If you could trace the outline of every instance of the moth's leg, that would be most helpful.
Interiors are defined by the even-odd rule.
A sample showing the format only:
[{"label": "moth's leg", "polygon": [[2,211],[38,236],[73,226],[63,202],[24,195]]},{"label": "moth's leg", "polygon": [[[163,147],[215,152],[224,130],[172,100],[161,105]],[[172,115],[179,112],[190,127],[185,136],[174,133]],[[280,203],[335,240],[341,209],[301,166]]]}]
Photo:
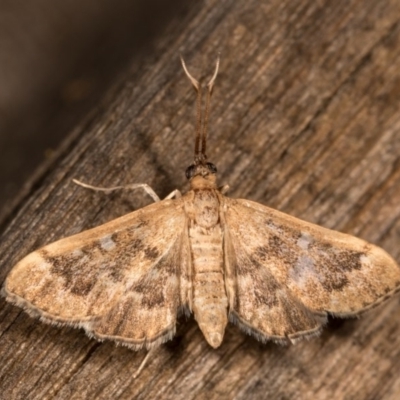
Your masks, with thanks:
[{"label": "moth's leg", "polygon": [[178,190],[176,189],[169,194],[169,195],[164,198],[164,200],[167,199],[171,199],[175,197],[176,198],[181,198],[182,196],[181,192]]},{"label": "moth's leg", "polygon": [[141,372],[144,368],[146,364],[150,357],[150,356],[154,355],[155,351],[158,348],[151,348],[147,353],[136,372],[134,373],[133,377],[134,379],[138,377]]},{"label": "moth's leg", "polygon": [[221,194],[226,194],[230,188],[229,185],[223,185],[222,187],[218,188]]},{"label": "moth's leg", "polygon": [[110,192],[117,190],[124,189],[133,190],[141,188],[156,202],[160,201],[160,199],[153,189],[148,185],[144,183],[132,184],[107,188],[98,187],[86,184],[75,179],[72,179],[74,183],[83,187],[86,188],[97,191]]}]

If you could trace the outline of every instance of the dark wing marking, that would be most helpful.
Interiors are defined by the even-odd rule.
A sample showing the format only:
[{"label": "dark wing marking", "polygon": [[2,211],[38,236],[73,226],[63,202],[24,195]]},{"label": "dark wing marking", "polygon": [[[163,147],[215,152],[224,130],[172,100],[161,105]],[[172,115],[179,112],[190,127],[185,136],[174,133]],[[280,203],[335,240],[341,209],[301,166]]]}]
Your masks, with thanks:
[{"label": "dark wing marking", "polygon": [[231,319],[238,321],[241,326],[262,338],[296,337],[318,332],[327,312],[339,316],[349,316],[356,315],[378,304],[400,289],[400,269],[392,258],[382,249],[352,236],[320,227],[250,201],[224,198],[225,238],[226,236],[225,252],[235,253],[226,258],[227,269],[234,286],[231,297]]},{"label": "dark wing marking", "polygon": [[185,214],[182,201],[178,199],[159,202],[97,227],[58,241],[28,255],[14,267],[8,276],[3,290],[8,300],[22,307],[32,315],[38,316],[46,322],[83,327],[91,337],[111,339],[134,348],[153,347],[174,336],[178,309],[188,303],[185,288],[187,287],[189,255]]}]

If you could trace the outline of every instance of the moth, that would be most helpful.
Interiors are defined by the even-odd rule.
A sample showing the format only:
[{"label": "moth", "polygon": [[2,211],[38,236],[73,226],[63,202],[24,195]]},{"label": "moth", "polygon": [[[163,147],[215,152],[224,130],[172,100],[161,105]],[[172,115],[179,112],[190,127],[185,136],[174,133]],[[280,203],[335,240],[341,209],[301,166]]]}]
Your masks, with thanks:
[{"label": "moth", "polygon": [[[238,325],[245,332],[261,341],[292,342],[318,334],[327,320],[328,314],[339,317],[357,316],[387,299],[400,289],[400,269],[394,260],[382,249],[355,237],[306,222],[249,200],[225,197],[227,187],[218,187],[216,179],[217,167],[208,161],[206,153],[208,117],[211,97],[219,65],[218,59],[214,74],[208,84],[204,108],[201,85],[188,71],[182,58],[183,68],[197,93],[197,114],[194,161],[185,171],[191,188],[184,196],[177,190],[161,201],[152,189],[144,184],[130,185],[131,189],[142,188],[153,197],[155,203],[97,227],[52,243],[28,255],[11,270],[4,284],[3,293],[7,300],[47,323],[83,328],[89,336],[99,340],[108,339],[136,350],[143,348],[153,349],[174,337],[178,315],[183,312],[192,313],[209,345],[217,349],[221,344],[228,321]],[[102,190],[111,190],[119,188],[103,189],[81,184],[86,187]]]}]

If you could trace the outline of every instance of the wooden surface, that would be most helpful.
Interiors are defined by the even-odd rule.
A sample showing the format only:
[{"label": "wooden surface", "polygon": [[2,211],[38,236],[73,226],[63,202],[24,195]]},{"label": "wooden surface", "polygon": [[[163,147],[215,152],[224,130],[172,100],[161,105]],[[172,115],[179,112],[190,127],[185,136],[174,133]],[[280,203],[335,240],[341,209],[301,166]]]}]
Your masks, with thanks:
[{"label": "wooden surface", "polygon": [[[356,235],[381,246],[400,262],[400,4],[398,0],[331,1],[293,0],[263,2],[210,0],[193,4],[193,9],[170,23],[144,56],[132,63],[126,76],[61,146],[55,161],[34,176],[31,191],[6,220],[10,221],[1,239],[0,266],[1,282],[17,260],[40,246],[107,221],[150,203],[150,199],[139,192],[116,193],[109,195],[88,191],[72,184],[72,177],[100,186],[139,182],[149,183],[161,197],[176,188],[186,189],[185,170],[192,160],[195,96],[179,65],[179,52],[183,53],[194,76],[204,76],[211,73],[217,53],[221,50],[221,71],[217,81],[211,115],[209,159],[217,165],[221,184],[229,183],[231,196],[251,199],[315,223]],[[391,399],[400,397],[400,300],[394,299],[358,320],[332,320],[320,337],[293,346],[263,345],[232,326],[228,326],[222,346],[215,351],[209,347],[192,319],[180,319],[177,337],[161,348],[136,381],[132,377],[145,353],[91,340],[80,330],[45,325],[0,299],[0,399]]]},{"label": "wooden surface", "polygon": [[[144,53],[152,53],[152,44],[163,31],[171,19],[184,14],[191,8],[189,2],[182,0],[174,0],[172,5],[164,0],[68,0],[55,4],[53,0],[30,1],[0,1],[0,163],[0,222],[3,214],[10,213],[13,207],[20,202],[21,186],[33,182],[28,179],[38,164],[44,163],[59,145],[62,140],[94,106],[109,88],[130,65],[129,60],[141,58]],[[30,194],[27,186],[25,193]]]}]

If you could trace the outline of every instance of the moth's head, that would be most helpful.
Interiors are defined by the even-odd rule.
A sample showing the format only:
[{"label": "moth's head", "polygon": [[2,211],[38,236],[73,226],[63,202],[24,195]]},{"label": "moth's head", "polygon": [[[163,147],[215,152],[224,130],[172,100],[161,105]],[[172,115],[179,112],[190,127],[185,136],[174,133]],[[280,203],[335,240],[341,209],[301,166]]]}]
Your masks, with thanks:
[{"label": "moth's head", "polygon": [[217,169],[215,165],[209,162],[205,162],[201,163],[195,163],[191,165],[187,168],[185,173],[188,180],[192,180],[194,177],[199,176],[205,179],[210,180],[214,180],[215,182],[215,176],[217,172]]},{"label": "moth's head", "polygon": [[216,188],[216,177],[217,169],[215,165],[209,162],[205,162],[201,163],[195,163],[189,166],[186,171],[186,177],[190,182],[192,189]]}]

